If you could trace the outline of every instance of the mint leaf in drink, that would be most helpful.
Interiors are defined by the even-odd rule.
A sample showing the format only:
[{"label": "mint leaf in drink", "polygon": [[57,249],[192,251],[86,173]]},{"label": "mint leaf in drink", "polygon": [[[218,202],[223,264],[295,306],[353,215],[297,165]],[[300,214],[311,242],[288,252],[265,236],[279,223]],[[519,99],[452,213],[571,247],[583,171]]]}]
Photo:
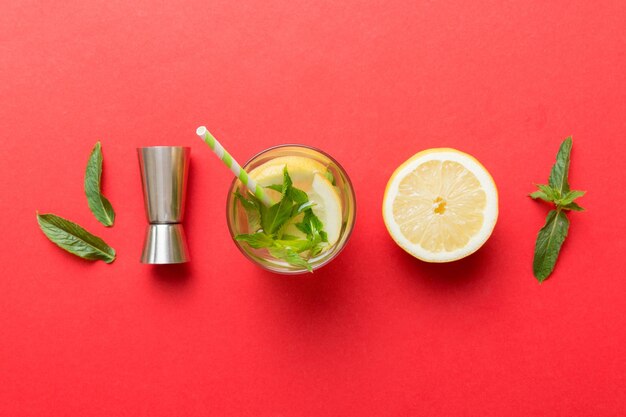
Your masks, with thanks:
[{"label": "mint leaf in drink", "polygon": [[282,184],[275,184],[267,186],[265,188],[271,189],[278,192],[282,194],[283,187]]},{"label": "mint leaf in drink", "polygon": [[535,254],[533,262],[533,273],[540,283],[544,281],[552,272],[556,263],[560,249],[568,233],[569,225],[569,221],[565,213],[560,210],[551,210],[548,215],[545,224],[539,232],[537,238],[535,248]]},{"label": "mint leaf in drink", "polygon": [[307,236],[307,238],[311,245],[311,256],[316,256],[324,250],[327,246],[327,236],[323,229],[323,224],[310,208],[304,211],[304,216],[301,222],[296,224],[296,227]]},{"label": "mint leaf in drink", "polygon": [[110,202],[101,194],[101,179],[103,158],[101,148],[101,143],[97,142],[92,151],[89,158],[85,173],[84,182],[84,187],[89,207],[91,211],[99,222],[108,227],[113,225],[115,217],[115,213]]},{"label": "mint leaf in drink", "polygon": [[[283,260],[291,265],[305,268],[312,272],[312,268],[308,261],[311,257],[319,255],[328,246],[326,234],[323,229],[323,224],[312,211],[314,203],[308,200],[308,195],[304,191],[294,187],[286,166],[283,171],[283,183],[265,187],[281,193],[281,200],[269,207],[262,204],[255,195],[249,193],[245,196],[236,190],[235,197],[242,205],[246,211],[250,228],[256,233],[242,234],[235,236],[236,240],[245,242],[254,249],[267,249],[271,256]],[[303,238],[285,233],[285,228],[291,223],[306,236]],[[258,227],[252,227],[252,223],[256,225],[258,220]]]},{"label": "mint leaf in drink", "polygon": [[536,239],[533,263],[533,273],[540,283],[547,279],[554,269],[563,243],[568,234],[569,226],[569,221],[566,211],[583,211],[584,209],[574,201],[585,194],[586,191],[570,190],[568,178],[572,145],[572,138],[568,137],[564,140],[559,149],[555,163],[551,170],[549,181],[549,185],[538,185],[539,190],[528,195],[534,199],[539,199],[554,204],[555,208],[549,212],[545,223],[539,232]]},{"label": "mint leaf in drink", "polygon": [[100,238],[92,234],[77,224],[53,214],[37,214],[37,218],[40,228],[47,237],[51,241],[61,248],[75,255],[88,260],[102,260],[107,263],[114,262],[116,255],[115,250],[109,246]]},{"label": "mint leaf in drink", "polygon": [[286,240],[284,235],[283,238],[274,241],[273,243],[275,247],[280,248],[287,248],[292,250],[298,253],[301,253],[308,250],[312,248],[312,242],[306,239],[294,238],[287,238]]},{"label": "mint leaf in drink", "polygon": [[272,238],[264,233],[254,233],[250,234],[240,234],[234,237],[236,240],[245,242],[252,247],[257,249],[269,247],[273,245],[274,241]]},{"label": "mint leaf in drink", "polygon": [[336,184],[336,182],[334,176],[330,170],[328,168],[324,174],[324,175],[333,186],[337,185]]},{"label": "mint leaf in drink", "polygon": [[248,222],[248,226],[251,231],[257,232],[261,227],[261,208],[262,204],[253,194],[248,192],[246,196],[242,195],[237,189],[234,194],[236,200],[240,202],[246,212]]},{"label": "mint leaf in drink", "polygon": [[291,186],[288,192],[288,196],[297,204],[301,205],[305,204],[309,202],[308,197],[308,195],[303,191],[299,189]]},{"label": "mint leaf in drink", "polygon": [[292,265],[305,268],[310,272],[312,272],[312,268],[309,262],[292,249],[288,248],[271,247],[268,252],[277,259],[281,259],[287,262]]},{"label": "mint leaf in drink", "polygon": [[307,202],[308,198],[307,194],[303,191],[290,185],[286,191],[284,191],[284,185],[275,184],[265,187],[266,188],[271,189],[275,191],[280,192],[283,196],[285,194],[295,202],[301,204]]},{"label": "mint leaf in drink", "polygon": [[270,235],[274,234],[290,219],[293,206],[293,201],[287,196],[284,194],[280,201],[268,208],[261,206],[261,222],[264,232]]}]

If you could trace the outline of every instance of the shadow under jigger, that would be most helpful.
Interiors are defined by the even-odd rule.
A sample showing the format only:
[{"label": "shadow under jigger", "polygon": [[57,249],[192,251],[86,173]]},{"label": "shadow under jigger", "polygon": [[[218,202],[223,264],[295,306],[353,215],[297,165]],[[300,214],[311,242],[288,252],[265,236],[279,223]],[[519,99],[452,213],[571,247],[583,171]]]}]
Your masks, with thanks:
[{"label": "shadow under jigger", "polygon": [[152,264],[171,264],[189,262],[189,256],[184,231],[181,223],[183,219],[189,162],[190,148],[177,146],[156,146],[137,149],[141,174],[145,208],[149,225],[147,229],[141,259],[141,263]]}]

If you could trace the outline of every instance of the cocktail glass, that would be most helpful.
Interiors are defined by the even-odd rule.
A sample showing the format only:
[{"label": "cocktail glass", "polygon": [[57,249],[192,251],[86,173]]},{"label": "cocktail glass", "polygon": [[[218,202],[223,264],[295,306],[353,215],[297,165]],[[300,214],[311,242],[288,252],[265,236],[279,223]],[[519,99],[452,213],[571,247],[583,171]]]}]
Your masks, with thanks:
[{"label": "cocktail glass", "polygon": [[[338,239],[332,246],[318,255],[309,259],[309,263],[313,270],[318,269],[332,261],[339,254],[346,244],[354,227],[356,211],[356,203],[354,191],[350,180],[346,172],[336,160],[321,150],[304,145],[288,144],[269,148],[252,157],[243,167],[249,173],[255,169],[279,157],[301,157],[310,159],[326,167],[334,181],[334,185],[341,202],[341,226]],[[239,234],[254,233],[254,230],[249,230],[247,214],[240,202],[235,197],[235,191],[239,190],[244,195],[247,191],[245,187],[237,177],[232,183],[228,193],[227,202],[227,223],[232,237],[236,245],[243,254],[254,263],[265,269],[276,273],[289,274],[298,274],[308,272],[305,268],[289,264],[283,260],[274,258],[266,249],[255,249],[249,246],[246,242],[234,240],[235,236]]]}]

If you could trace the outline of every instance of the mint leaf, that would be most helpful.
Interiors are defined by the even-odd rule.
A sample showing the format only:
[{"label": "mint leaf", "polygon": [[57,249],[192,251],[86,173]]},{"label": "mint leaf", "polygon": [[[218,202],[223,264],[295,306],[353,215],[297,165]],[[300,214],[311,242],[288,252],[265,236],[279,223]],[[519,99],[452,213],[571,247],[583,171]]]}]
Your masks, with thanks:
[{"label": "mint leaf", "polygon": [[585,193],[585,191],[571,190],[573,191],[570,191],[557,202],[557,204],[564,206],[565,206],[571,203],[576,199],[583,196]]},{"label": "mint leaf", "polygon": [[539,190],[529,194],[529,196],[533,199],[540,199],[547,202],[551,202],[554,201],[550,198],[548,196],[544,191]]},{"label": "mint leaf", "polygon": [[334,176],[330,170],[331,169],[327,169],[324,174],[325,178],[334,186],[336,185],[336,181],[334,177]]},{"label": "mint leaf", "polygon": [[85,173],[84,182],[84,188],[90,210],[99,222],[108,227],[113,225],[115,217],[115,213],[110,202],[101,194],[101,179],[103,158],[101,148],[101,144],[98,140],[89,157]]},{"label": "mint leaf", "polygon": [[293,184],[288,172],[287,166],[285,165],[283,169],[283,178],[282,193],[283,197],[287,196]]},{"label": "mint leaf", "polygon": [[303,191],[297,188],[292,185],[291,179],[287,173],[288,186],[275,184],[265,187],[276,191],[280,192],[282,196],[286,195],[290,198],[296,203],[300,204],[304,203],[308,201],[308,195]]},{"label": "mint leaf", "polygon": [[274,241],[274,246],[278,248],[288,248],[294,250],[295,252],[300,253],[305,251],[311,249],[311,242],[306,239],[300,239],[297,238],[293,239],[278,239]]},{"label": "mint leaf", "polygon": [[263,204],[252,194],[248,192],[248,198],[240,193],[237,189],[234,194],[236,200],[238,200],[243,207],[246,212],[249,228],[251,230],[255,232],[261,228],[261,207]]},{"label": "mint leaf", "polygon": [[265,188],[271,189],[275,191],[280,192],[282,195],[283,188],[282,184],[274,184],[272,185],[266,186]]},{"label": "mint leaf", "polygon": [[283,224],[291,218],[291,214],[293,203],[289,197],[283,195],[283,198],[277,203],[266,209],[262,208],[261,211],[261,221],[263,229],[266,234],[272,235],[278,231]]},{"label": "mint leaf", "polygon": [[573,203],[570,203],[561,207],[561,208],[565,210],[578,211],[585,211],[585,209],[576,203],[575,202],[571,202]]},{"label": "mint leaf", "polygon": [[254,233],[252,234],[240,234],[235,236],[235,240],[242,241],[246,242],[252,247],[257,249],[270,247],[274,244],[274,240],[269,236],[263,233]]},{"label": "mint leaf", "polygon": [[541,283],[551,274],[555,266],[562,245],[568,233],[569,221],[565,211],[583,211],[584,209],[574,201],[585,194],[585,191],[571,190],[568,180],[568,175],[572,145],[572,138],[568,137],[562,142],[549,177],[549,185],[536,185],[540,189],[528,195],[534,199],[540,199],[555,205],[555,209],[549,212],[544,225],[539,232],[537,236],[533,261],[533,271],[536,278]]},{"label": "mint leaf", "polygon": [[568,174],[570,163],[570,157],[572,146],[572,139],[571,136],[563,141],[558,152],[555,163],[552,168],[549,179],[549,185],[558,191],[560,195],[564,195],[569,191]]},{"label": "mint leaf", "polygon": [[107,263],[114,262],[116,255],[115,250],[109,246],[100,238],[92,234],[77,224],[53,214],[37,214],[37,221],[42,231],[48,238],[51,241],[61,248],[75,255],[88,260],[102,260]]},{"label": "mint leaf", "polygon": [[538,184],[537,186],[542,193],[546,196],[549,202],[553,202],[559,198],[560,198],[560,195],[558,191],[549,185]]},{"label": "mint leaf", "polygon": [[310,243],[311,249],[310,256],[318,256],[322,251],[328,247],[328,241],[326,232],[323,231],[323,224],[310,208],[304,211],[304,216],[301,222],[296,224],[296,226],[299,230],[307,235],[307,238]]},{"label": "mint leaf", "polygon": [[545,224],[540,230],[537,237],[535,248],[533,264],[533,273],[540,283],[544,281],[552,272],[556,263],[561,247],[568,233],[569,221],[565,213],[560,210],[551,210],[548,215]]},{"label": "mint leaf", "polygon": [[289,248],[270,248],[269,250],[270,254],[276,258],[284,260],[290,264],[296,266],[306,268],[310,272],[312,272],[312,268],[308,261],[303,258],[297,253],[293,250]]},{"label": "mint leaf", "polygon": [[287,234],[283,234],[281,237],[282,240],[286,240],[287,241],[292,240],[296,240],[300,239],[299,237],[292,235]]},{"label": "mint leaf", "polygon": [[303,204],[309,202],[308,197],[308,195],[303,191],[295,187],[291,187],[288,192],[288,196],[296,203],[299,204]]}]

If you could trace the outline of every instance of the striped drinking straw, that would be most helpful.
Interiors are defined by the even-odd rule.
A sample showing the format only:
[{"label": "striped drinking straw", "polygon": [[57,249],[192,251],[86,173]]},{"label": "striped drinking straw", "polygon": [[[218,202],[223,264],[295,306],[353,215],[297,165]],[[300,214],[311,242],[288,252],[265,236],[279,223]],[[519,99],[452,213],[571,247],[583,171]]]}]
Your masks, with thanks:
[{"label": "striped drinking straw", "polygon": [[267,206],[270,206],[274,203],[265,192],[262,186],[256,183],[248,174],[224,148],[219,142],[208,130],[205,126],[197,127],[196,133],[211,149],[218,157],[231,171],[253,194]]}]

